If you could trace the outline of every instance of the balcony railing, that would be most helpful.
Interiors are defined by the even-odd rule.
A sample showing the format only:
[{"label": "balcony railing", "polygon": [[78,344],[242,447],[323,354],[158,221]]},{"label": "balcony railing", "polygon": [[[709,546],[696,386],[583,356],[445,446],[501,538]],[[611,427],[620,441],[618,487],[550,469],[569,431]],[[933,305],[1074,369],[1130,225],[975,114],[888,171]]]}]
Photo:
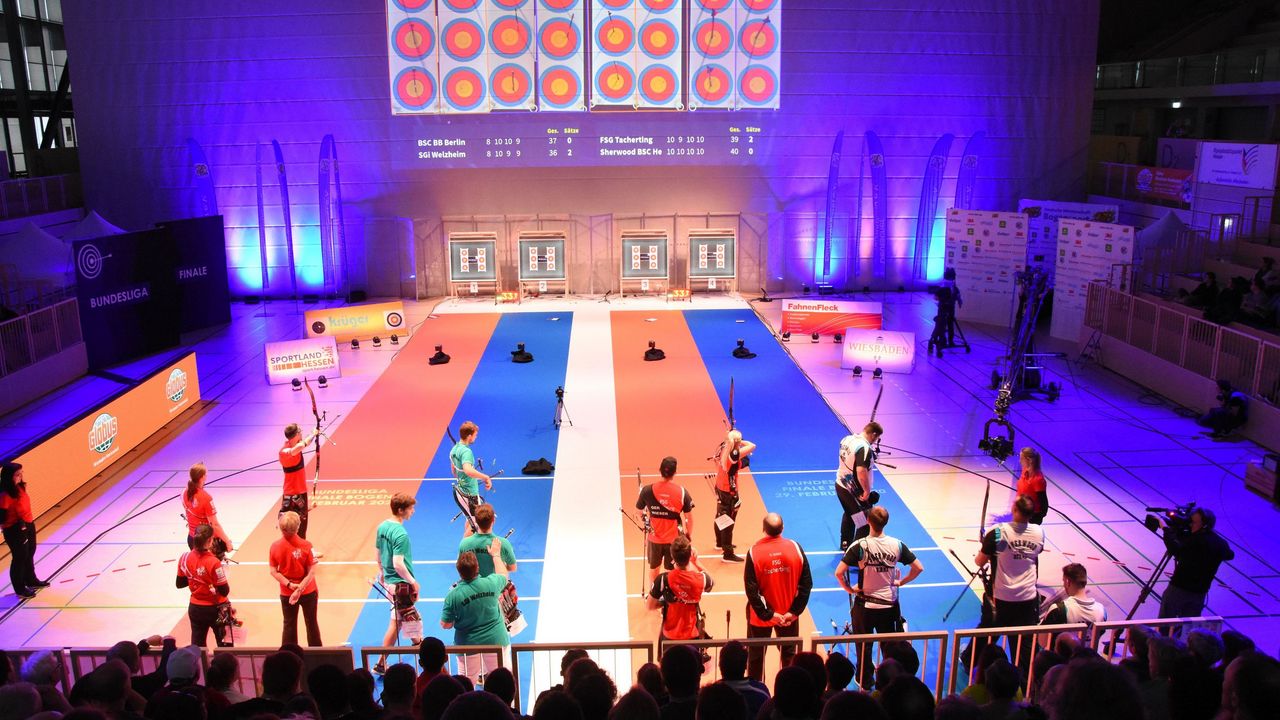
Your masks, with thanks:
[{"label": "balcony railing", "polygon": [[1094,89],[1171,88],[1274,81],[1280,81],[1280,47],[1247,47],[1226,49],[1215,53],[1097,65]]},{"label": "balcony railing", "polygon": [[79,207],[83,205],[80,174],[66,174],[27,178],[18,178],[0,181],[0,221]]}]

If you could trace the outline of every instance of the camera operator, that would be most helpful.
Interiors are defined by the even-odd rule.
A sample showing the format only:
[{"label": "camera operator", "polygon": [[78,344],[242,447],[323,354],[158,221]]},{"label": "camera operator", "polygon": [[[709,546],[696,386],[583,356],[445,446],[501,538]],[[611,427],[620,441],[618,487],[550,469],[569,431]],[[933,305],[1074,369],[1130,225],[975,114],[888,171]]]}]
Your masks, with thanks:
[{"label": "camera operator", "polygon": [[1212,430],[1211,437],[1224,437],[1247,422],[1248,418],[1248,397],[1243,393],[1234,389],[1229,381],[1224,378],[1217,381],[1219,391],[1216,397],[1220,404],[1218,408],[1213,408],[1197,420],[1197,424]]},{"label": "camera operator", "polygon": [[[848,435],[841,441],[835,491],[843,509],[840,532],[840,549],[843,553],[854,540],[867,536],[871,532],[862,514],[874,503],[871,498],[875,456],[874,445],[884,433],[880,423],[873,421],[867,424],[860,433]],[[864,521],[860,528],[855,520],[855,515]]]},{"label": "camera operator", "polygon": [[1163,595],[1159,614],[1159,618],[1198,617],[1203,611],[1208,592],[1221,563],[1234,559],[1235,555],[1226,541],[1213,530],[1217,519],[1212,510],[1197,508],[1190,513],[1184,526],[1177,522],[1170,524],[1164,515],[1159,518],[1164,529],[1163,538],[1168,551],[1175,561],[1173,575]]}]

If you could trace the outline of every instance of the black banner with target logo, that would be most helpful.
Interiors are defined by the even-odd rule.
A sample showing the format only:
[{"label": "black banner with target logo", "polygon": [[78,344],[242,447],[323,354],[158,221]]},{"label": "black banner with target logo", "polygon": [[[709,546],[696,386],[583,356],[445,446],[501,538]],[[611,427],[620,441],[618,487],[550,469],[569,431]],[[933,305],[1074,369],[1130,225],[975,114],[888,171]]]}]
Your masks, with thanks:
[{"label": "black banner with target logo", "polygon": [[182,310],[177,297],[176,267],[178,258],[176,246],[167,228],[76,241],[73,246],[77,279],[76,287],[81,325],[90,367],[99,369],[178,345]]}]

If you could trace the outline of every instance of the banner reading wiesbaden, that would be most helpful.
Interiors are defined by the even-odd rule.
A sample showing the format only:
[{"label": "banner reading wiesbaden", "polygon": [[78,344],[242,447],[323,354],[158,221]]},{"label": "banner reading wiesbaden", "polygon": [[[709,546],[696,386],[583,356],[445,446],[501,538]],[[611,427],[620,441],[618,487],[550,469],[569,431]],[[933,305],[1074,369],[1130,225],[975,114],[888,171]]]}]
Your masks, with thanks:
[{"label": "banner reading wiesbaden", "polygon": [[366,339],[378,335],[387,335],[395,333],[405,337],[408,333],[402,301],[395,301],[307,311],[305,317],[307,337],[333,336],[339,343],[355,339]]},{"label": "banner reading wiesbaden", "polygon": [[201,398],[195,353],[191,353],[143,382],[128,392],[87,415],[72,425],[16,458],[31,481],[29,485],[33,513],[38,516],[52,508],[94,476],[105,471],[150,436]]}]

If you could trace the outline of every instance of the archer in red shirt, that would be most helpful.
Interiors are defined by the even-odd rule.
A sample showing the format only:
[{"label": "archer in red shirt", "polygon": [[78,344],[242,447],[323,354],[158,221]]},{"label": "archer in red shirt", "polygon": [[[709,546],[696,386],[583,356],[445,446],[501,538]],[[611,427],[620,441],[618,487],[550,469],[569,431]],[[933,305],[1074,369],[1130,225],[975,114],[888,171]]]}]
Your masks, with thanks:
[{"label": "archer in red shirt", "polygon": [[318,603],[318,591],[315,576],[318,560],[310,542],[298,535],[300,519],[295,512],[284,512],[279,517],[280,539],[274,542],[269,549],[269,563],[270,573],[280,585],[280,598],[284,620],[283,624],[282,645],[297,644],[297,630],[298,610],[302,610],[306,627],[308,646],[317,647],[322,645],[317,615]]},{"label": "archer in red shirt", "polygon": [[704,592],[710,591],[714,584],[712,578],[699,563],[688,538],[679,535],[671,544],[671,553],[676,568],[659,574],[652,584],[647,602],[650,609],[656,609],[661,605],[663,612],[661,640],[682,640],[707,638],[701,620],[700,600]]},{"label": "archer in red shirt", "polygon": [[186,490],[182,496],[182,502],[188,526],[188,547],[194,549],[194,537],[196,529],[201,525],[208,525],[212,528],[215,538],[221,539],[228,553],[234,549],[228,535],[218,521],[216,508],[210,495],[204,488],[207,470],[203,463],[196,463],[189,469],[189,479]]},{"label": "archer in red shirt", "polygon": [[1049,508],[1046,480],[1041,469],[1041,455],[1034,449],[1030,447],[1024,447],[1020,453],[1021,473],[1017,483],[1016,495],[1026,495],[1034,499],[1035,507],[1028,521],[1035,524],[1042,524]]},{"label": "archer in red shirt", "polygon": [[661,480],[641,488],[635,507],[646,513],[651,530],[646,536],[646,554],[649,565],[649,581],[651,585],[657,577],[660,565],[669,571],[673,568],[671,544],[680,534],[691,537],[693,503],[690,494],[673,480],[677,469],[677,459],[668,455],[660,464]]},{"label": "archer in red shirt", "polygon": [[291,423],[284,428],[285,442],[279,452],[279,459],[284,472],[283,495],[279,513],[294,512],[300,517],[299,536],[305,539],[308,523],[308,515],[310,507],[306,485],[305,460],[303,456],[304,449],[315,439],[317,432],[313,431],[304,439],[297,423]]},{"label": "archer in red shirt", "polygon": [[182,555],[177,562],[176,587],[190,589],[188,613],[191,630],[191,644],[206,647],[208,631],[212,628],[217,646],[230,646],[229,638],[225,638],[225,627],[218,625],[219,605],[226,603],[229,595],[229,585],[223,565],[209,549],[213,536],[212,528],[207,525],[201,525],[196,530],[194,537],[195,548]]}]

